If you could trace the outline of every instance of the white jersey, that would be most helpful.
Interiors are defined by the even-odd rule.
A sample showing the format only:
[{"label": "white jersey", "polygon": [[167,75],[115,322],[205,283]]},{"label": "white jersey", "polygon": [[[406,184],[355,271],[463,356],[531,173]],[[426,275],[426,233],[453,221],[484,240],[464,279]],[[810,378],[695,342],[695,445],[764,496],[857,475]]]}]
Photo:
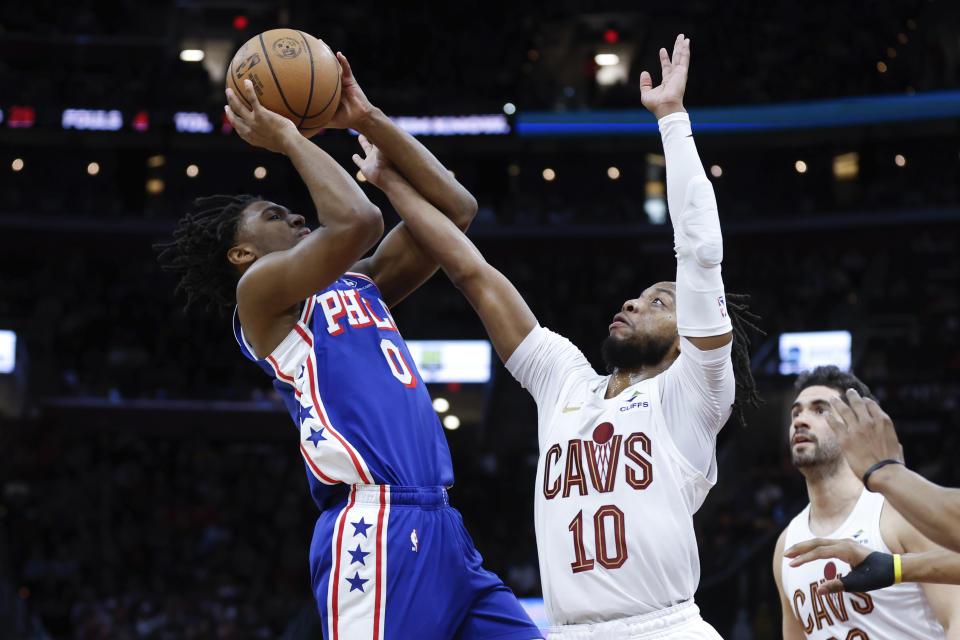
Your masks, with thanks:
[{"label": "white jersey", "polygon": [[505,364],[537,402],[540,453],[535,494],[535,522],[546,613],[552,626],[605,621],[655,612],[692,599],[699,580],[700,566],[692,518],[716,480],[715,449],[716,435],[728,417],[735,392],[729,345],[704,353],[682,338],[680,356],[665,373],[626,388],[614,398],[604,399],[609,377],[597,374],[579,350],[570,341],[541,327],[535,327]]},{"label": "white jersey", "polygon": [[[810,640],[848,639],[857,640],[904,639],[932,640],[945,638],[945,633],[930,607],[921,586],[916,583],[903,583],[867,593],[842,593],[823,596],[815,593],[819,584],[849,572],[851,566],[838,559],[816,560],[793,568],[785,557],[782,564],[782,583],[785,595],[792,604],[793,613],[804,628],[805,636]],[[826,536],[815,536],[809,529],[810,504],[792,520],[787,529],[784,548],[815,537],[836,538],[852,538],[871,549],[891,553],[880,533],[880,517],[884,502],[883,495],[864,490],[844,524]]]}]

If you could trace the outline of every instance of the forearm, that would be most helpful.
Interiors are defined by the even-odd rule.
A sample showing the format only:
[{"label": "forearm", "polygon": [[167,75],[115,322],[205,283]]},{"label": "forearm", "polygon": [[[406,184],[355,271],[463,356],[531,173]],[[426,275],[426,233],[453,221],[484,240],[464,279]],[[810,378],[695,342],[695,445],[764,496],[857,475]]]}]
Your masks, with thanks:
[{"label": "forearm", "polygon": [[727,311],[721,268],[723,254],[722,237],[716,201],[712,185],[706,177],[692,137],[690,122],[686,112],[675,112],[659,120],[665,155],[668,204],[674,232],[675,249],[677,260],[677,326],[679,334],[690,338],[699,349],[714,349],[728,342],[732,327]]},{"label": "forearm", "polygon": [[888,464],[871,474],[869,481],[870,490],[880,493],[886,498],[893,508],[930,540],[953,551],[960,552],[960,490],[941,487],[927,480],[915,472],[900,464]]},{"label": "forearm", "polygon": [[477,208],[476,200],[454,177],[430,151],[414,137],[399,127],[379,109],[374,108],[359,127],[359,132],[366,136],[397,168],[410,184],[462,230],[467,228],[475,215]]},{"label": "forearm", "polygon": [[322,149],[293,129],[291,134],[285,138],[284,151],[307,187],[315,207],[320,224],[328,227],[354,224],[359,221],[373,223],[380,218],[379,210],[369,200],[352,177]]},{"label": "forearm", "polygon": [[421,248],[431,256],[455,283],[464,278],[468,272],[487,262],[473,244],[451,220],[444,216],[440,210],[429,202],[411,184],[401,177],[388,179],[381,187],[408,229]]},{"label": "forearm", "polygon": [[948,584],[960,584],[960,554],[943,549],[919,553],[906,554],[901,556],[902,582],[918,582]]}]

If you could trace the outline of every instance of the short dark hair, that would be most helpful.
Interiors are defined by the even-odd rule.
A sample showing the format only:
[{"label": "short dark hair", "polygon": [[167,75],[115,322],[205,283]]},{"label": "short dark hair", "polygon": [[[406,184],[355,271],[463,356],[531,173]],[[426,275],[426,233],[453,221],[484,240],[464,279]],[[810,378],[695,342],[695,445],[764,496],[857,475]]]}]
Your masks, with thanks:
[{"label": "short dark hair", "polygon": [[199,301],[208,309],[217,308],[222,312],[230,312],[236,304],[237,271],[225,256],[234,244],[240,215],[248,205],[263,199],[258,196],[245,195],[217,195],[195,199],[194,211],[186,214],[180,219],[173,233],[173,242],[153,244],[162,270],[180,275],[175,291],[185,293],[187,299],[185,309]]},{"label": "short dark hair", "polygon": [[799,392],[811,386],[824,386],[839,391],[841,398],[846,400],[844,391],[851,388],[855,390],[863,397],[867,397],[876,400],[869,387],[852,373],[844,371],[834,365],[817,366],[813,371],[806,371],[800,374],[794,384],[795,390]]}]

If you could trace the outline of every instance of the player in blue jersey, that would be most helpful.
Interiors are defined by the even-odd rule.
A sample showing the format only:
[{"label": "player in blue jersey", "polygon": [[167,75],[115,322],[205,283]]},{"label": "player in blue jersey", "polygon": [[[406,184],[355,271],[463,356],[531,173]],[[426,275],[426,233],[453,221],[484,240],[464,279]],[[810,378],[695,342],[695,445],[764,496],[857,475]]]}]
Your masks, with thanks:
[{"label": "player in blue jersey", "polygon": [[[392,229],[369,259],[360,259],[379,239],[383,226],[379,209],[368,200],[351,176],[322,150],[299,134],[293,123],[261,107],[249,80],[244,88],[250,109],[228,88],[226,114],[241,138],[254,145],[287,155],[308,188],[317,210],[318,226],[311,231],[303,217],[278,204],[250,196],[226,197],[198,202],[205,210],[182,217],[172,243],[161,246],[160,263],[181,276],[178,287],[194,300],[234,309],[234,331],[243,353],[271,375],[299,431],[299,443],[312,496],[321,510],[310,549],[311,581],[327,639],[332,640],[427,638],[486,638],[527,640],[541,636],[514,596],[495,575],[485,570],[457,511],[449,506],[446,489],[454,483],[450,454],[428,392],[389,310],[435,272],[438,265],[418,246],[403,223]],[[372,106],[357,84],[346,58],[338,54],[344,72],[341,104],[329,127],[356,129],[378,145],[405,177],[462,230],[476,213],[476,202],[428,150]]]}]

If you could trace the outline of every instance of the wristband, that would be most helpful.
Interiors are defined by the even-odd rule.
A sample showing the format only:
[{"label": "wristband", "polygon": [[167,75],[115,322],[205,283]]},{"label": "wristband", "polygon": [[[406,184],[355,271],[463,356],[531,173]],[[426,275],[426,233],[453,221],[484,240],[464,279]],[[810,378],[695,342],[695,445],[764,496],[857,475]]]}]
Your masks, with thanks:
[{"label": "wristband", "polygon": [[898,575],[896,568],[899,564],[900,557],[877,551],[873,551],[863,561],[840,579],[845,591],[861,593],[891,586],[897,582]]},{"label": "wristband", "polygon": [[894,579],[894,584],[900,584],[902,581],[902,563],[900,554],[894,554],[893,557]]},{"label": "wristband", "polygon": [[902,461],[894,459],[885,459],[876,463],[866,471],[862,478],[862,482],[865,488],[869,491],[871,491],[868,484],[868,481],[871,474],[880,468],[889,464],[903,464]]}]

